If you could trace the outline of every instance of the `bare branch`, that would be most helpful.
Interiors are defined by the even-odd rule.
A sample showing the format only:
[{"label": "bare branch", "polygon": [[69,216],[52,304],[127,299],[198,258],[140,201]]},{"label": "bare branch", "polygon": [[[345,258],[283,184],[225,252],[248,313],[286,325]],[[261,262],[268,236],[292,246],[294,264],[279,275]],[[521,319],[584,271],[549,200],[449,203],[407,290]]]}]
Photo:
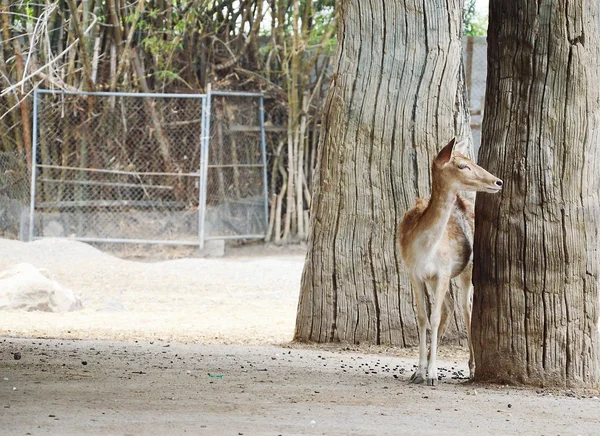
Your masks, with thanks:
[{"label": "bare branch", "polygon": [[11,111],[20,106],[20,105],[26,98],[30,96],[33,92],[43,81],[44,80],[42,80],[32,87],[32,88],[28,93],[24,94],[22,98],[15,104],[7,110],[6,109],[5,113],[0,116],[0,120],[4,119]]},{"label": "bare branch", "polygon": [[[33,32],[31,36],[31,41],[27,57],[24,68],[24,74],[26,74],[31,60],[32,54],[34,53],[38,33],[43,33],[47,28],[47,21],[52,13],[59,5],[55,3],[47,6],[36,21],[36,24]],[[22,83],[21,88],[21,92],[24,92],[25,83]]]},{"label": "bare branch", "polygon": [[[27,81],[35,76],[51,65],[55,63],[71,50],[79,41],[79,38],[76,38],[67,48],[60,53],[53,59],[32,73],[28,75],[23,78],[18,82],[0,92],[0,97],[4,96],[13,90],[23,85]],[[97,17],[92,13],[94,20],[87,29],[82,33],[85,35],[94,27],[97,21]]]}]

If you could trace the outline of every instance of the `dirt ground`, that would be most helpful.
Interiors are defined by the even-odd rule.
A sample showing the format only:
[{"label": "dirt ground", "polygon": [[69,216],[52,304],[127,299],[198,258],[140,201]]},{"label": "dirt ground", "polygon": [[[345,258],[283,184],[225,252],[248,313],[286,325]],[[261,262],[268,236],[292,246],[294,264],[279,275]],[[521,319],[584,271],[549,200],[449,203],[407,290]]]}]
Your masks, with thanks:
[{"label": "dirt ground", "polygon": [[167,257],[182,257],[180,250],[167,253],[156,250],[127,253],[128,260],[117,258],[80,243],[46,240],[28,244],[0,239],[0,271],[22,261],[50,270],[54,279],[82,297],[84,310],[60,314],[13,311],[2,311],[0,327],[0,435],[144,435],[183,434],[240,435],[345,434],[368,435],[426,434],[461,435],[499,434],[548,435],[600,435],[600,402],[596,393],[477,385],[464,381],[467,354],[461,349],[445,347],[441,351],[442,384],[434,388],[407,384],[416,361],[415,350],[389,349],[347,346],[308,346],[291,344],[303,256],[303,248],[283,249],[277,247],[236,249],[223,259],[186,258],[158,261]]}]

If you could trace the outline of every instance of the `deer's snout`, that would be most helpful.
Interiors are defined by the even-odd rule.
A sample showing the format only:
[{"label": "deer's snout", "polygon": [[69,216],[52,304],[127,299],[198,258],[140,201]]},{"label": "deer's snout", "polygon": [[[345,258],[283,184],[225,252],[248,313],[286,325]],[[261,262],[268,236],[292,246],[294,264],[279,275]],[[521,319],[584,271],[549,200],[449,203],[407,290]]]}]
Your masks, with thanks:
[{"label": "deer's snout", "polygon": [[482,186],[478,190],[492,193],[496,193],[502,190],[503,185],[503,181],[487,171],[483,170],[485,175],[482,181]]}]

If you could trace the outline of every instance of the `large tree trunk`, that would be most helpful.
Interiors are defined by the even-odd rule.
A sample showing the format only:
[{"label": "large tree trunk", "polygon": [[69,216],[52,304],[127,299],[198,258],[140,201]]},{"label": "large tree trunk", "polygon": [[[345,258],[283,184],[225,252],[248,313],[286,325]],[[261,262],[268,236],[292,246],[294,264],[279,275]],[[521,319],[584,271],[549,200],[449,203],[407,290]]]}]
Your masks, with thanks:
[{"label": "large tree trunk", "polygon": [[414,345],[417,339],[416,318],[409,281],[401,265],[395,237],[397,227],[405,211],[414,204],[415,198],[428,196],[430,191],[430,163],[440,147],[455,135],[469,136],[469,117],[466,111],[461,51],[462,1],[450,2],[439,0],[419,3],[347,0],[341,3],[341,14],[338,53],[333,80],[325,106],[319,161],[315,177],[308,251],[303,274],[296,326],[295,339],[303,341]]},{"label": "large tree trunk", "polygon": [[598,32],[600,5],[597,0],[570,2],[566,0],[515,1],[497,0],[491,2],[490,26],[488,32],[488,73],[486,107],[480,163],[506,182],[502,195],[482,195],[477,198],[476,212],[473,333],[478,380],[538,385],[577,386],[597,386],[600,381],[598,315],[598,227],[600,223],[599,47]]}]

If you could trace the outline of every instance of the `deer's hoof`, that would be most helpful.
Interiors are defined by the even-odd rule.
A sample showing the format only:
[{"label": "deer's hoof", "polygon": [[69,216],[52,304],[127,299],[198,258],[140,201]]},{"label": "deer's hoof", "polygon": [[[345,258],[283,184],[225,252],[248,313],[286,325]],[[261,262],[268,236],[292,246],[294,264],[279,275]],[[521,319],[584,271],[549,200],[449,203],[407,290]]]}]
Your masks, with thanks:
[{"label": "deer's hoof", "polygon": [[439,382],[438,383],[438,379],[434,378],[428,378],[427,381],[427,385],[430,386],[437,386]]},{"label": "deer's hoof", "polygon": [[416,384],[423,384],[425,380],[424,379],[419,373],[415,372],[411,377],[410,380],[411,383]]}]

